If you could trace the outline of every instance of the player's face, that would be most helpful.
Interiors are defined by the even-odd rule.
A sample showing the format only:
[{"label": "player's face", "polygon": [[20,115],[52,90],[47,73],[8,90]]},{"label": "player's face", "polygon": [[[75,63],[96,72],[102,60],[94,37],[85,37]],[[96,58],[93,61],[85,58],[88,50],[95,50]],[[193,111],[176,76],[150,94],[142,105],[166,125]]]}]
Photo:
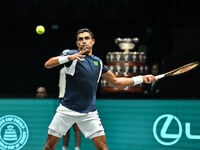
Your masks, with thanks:
[{"label": "player's face", "polygon": [[92,53],[92,48],[95,42],[94,38],[93,40],[89,32],[84,32],[79,34],[78,34],[76,43],[78,47],[78,48],[80,51],[84,49],[87,49],[88,50],[85,54],[91,55]]}]

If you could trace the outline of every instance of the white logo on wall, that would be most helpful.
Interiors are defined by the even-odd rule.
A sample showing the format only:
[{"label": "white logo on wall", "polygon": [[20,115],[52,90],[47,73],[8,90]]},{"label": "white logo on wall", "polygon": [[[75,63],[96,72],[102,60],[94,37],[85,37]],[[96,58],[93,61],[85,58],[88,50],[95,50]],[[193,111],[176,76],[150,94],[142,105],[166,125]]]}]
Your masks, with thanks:
[{"label": "white logo on wall", "polygon": [[26,143],[28,139],[29,133],[28,127],[27,126],[25,122],[20,118],[16,116],[12,115],[7,115],[0,118],[0,149],[7,150],[20,150]]},{"label": "white logo on wall", "polygon": [[[177,117],[170,114],[165,114],[163,115],[158,117],[155,121],[153,127],[153,134],[155,138],[160,144],[170,146],[168,145],[172,145],[178,142],[182,135],[183,129],[180,121]],[[191,132],[191,123],[187,122],[185,124],[185,133],[187,138],[189,139],[196,140],[200,140],[200,135],[192,135]],[[178,130],[175,132],[177,133],[170,133],[170,128],[177,129],[177,128],[178,126]],[[160,125],[161,127],[161,128],[160,132],[156,130],[160,129],[159,128]],[[164,117],[166,119],[163,124]],[[160,133],[160,135],[157,134]]]}]

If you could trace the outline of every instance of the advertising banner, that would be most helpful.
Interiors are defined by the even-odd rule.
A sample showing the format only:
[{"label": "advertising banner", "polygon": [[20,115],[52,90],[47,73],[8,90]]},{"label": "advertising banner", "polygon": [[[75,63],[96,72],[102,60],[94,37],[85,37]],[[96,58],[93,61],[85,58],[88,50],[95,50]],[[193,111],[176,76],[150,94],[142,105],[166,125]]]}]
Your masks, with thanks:
[{"label": "advertising banner", "polygon": [[[135,100],[101,99],[97,99],[97,107],[106,135],[106,139],[109,150],[188,150],[200,150],[200,100]],[[59,99],[0,99],[0,150],[39,150],[43,148],[45,144],[49,125],[56,111],[56,109],[59,104]],[[87,139],[82,134],[81,145],[81,150],[96,150],[91,140]],[[70,131],[69,149],[73,150],[75,146],[75,137],[73,127]],[[62,149],[62,141],[61,139],[56,149]]]}]

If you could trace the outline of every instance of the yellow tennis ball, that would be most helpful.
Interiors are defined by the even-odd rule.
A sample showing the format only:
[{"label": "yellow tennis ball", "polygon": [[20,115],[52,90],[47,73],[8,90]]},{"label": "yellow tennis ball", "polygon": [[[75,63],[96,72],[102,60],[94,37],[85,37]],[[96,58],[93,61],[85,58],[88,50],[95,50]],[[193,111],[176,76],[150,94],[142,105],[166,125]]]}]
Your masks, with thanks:
[{"label": "yellow tennis ball", "polygon": [[40,25],[39,24],[36,28],[36,31],[38,34],[42,34],[46,31],[45,30],[44,26]]}]

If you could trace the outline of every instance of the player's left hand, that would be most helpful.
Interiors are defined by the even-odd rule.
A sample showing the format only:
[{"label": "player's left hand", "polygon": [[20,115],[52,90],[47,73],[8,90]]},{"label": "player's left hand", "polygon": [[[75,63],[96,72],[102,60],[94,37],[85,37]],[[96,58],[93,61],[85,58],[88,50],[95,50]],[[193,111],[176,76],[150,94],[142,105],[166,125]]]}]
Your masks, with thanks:
[{"label": "player's left hand", "polygon": [[157,81],[158,80],[154,77],[156,76],[150,75],[146,75],[142,76],[143,78],[143,82],[149,84],[150,84]]}]

